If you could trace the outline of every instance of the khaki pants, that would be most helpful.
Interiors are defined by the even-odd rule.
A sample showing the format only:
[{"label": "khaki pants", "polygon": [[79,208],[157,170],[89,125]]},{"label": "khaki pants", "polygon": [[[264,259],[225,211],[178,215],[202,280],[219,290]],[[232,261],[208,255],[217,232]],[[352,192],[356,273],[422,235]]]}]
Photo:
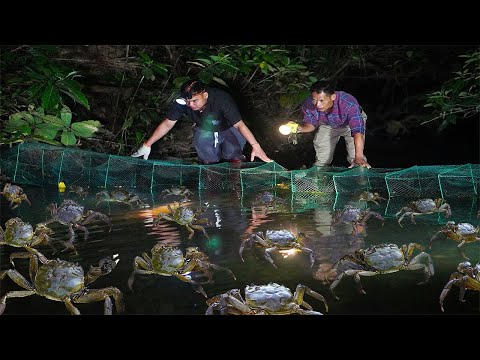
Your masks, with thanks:
[{"label": "khaki pants", "polygon": [[[314,138],[313,143],[316,154],[316,159],[315,166],[329,166],[332,162],[336,146],[341,136],[344,137],[346,143],[347,157],[348,164],[352,164],[355,154],[354,138],[351,134],[351,130],[349,126],[337,128],[333,128],[329,125],[321,124]],[[362,115],[365,127],[366,127],[366,121],[367,117],[366,113],[362,109]],[[367,161],[366,157],[364,156],[365,161]],[[365,137],[364,139],[364,145],[365,143]]]}]

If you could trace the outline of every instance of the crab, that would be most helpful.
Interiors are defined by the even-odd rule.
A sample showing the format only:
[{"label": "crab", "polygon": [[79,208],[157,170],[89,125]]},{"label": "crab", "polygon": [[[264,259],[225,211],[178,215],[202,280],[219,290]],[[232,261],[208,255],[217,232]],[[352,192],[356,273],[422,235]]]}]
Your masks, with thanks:
[{"label": "crab", "polygon": [[[0,315],[5,311],[7,298],[31,296],[30,295],[36,294],[51,300],[64,302],[67,309],[72,315],[80,315],[80,311],[74,306],[74,303],[86,303],[100,301],[104,300],[104,315],[112,315],[112,305],[111,296],[114,298],[116,310],[120,313],[124,311],[123,296],[121,291],[115,287],[108,287],[101,289],[89,289],[85,287],[94,281],[99,277],[110,273],[119,261],[115,256],[101,259],[98,267],[91,267],[86,276],[82,267],[77,264],[59,259],[53,260],[49,260],[42,254],[33,248],[29,250],[31,274],[31,283],[15,269],[0,271],[0,280],[7,275],[16,283],[26,290],[20,291],[9,291],[0,298]],[[38,259],[42,263],[38,267]]]},{"label": "crab", "polygon": [[20,205],[23,200],[25,200],[30,206],[31,204],[29,200],[23,190],[20,186],[9,183],[6,183],[4,187],[2,192],[0,192],[0,196],[1,195],[3,194],[5,198],[9,201],[10,201],[10,209],[14,209]]},{"label": "crab", "polygon": [[284,251],[284,250],[303,251],[309,253],[311,268],[314,264],[314,255],[312,250],[303,246],[303,239],[307,236],[301,232],[296,235],[287,230],[268,230],[264,233],[260,231],[252,234],[240,244],[239,254],[243,262],[243,252],[246,245],[250,248],[255,247],[255,245],[265,249],[264,252],[264,257],[276,268],[277,268],[270,254],[270,252],[277,250]]},{"label": "crab", "polygon": [[334,294],[334,290],[345,276],[353,276],[359,291],[362,294],[366,294],[361,285],[360,276],[372,276],[397,272],[403,270],[412,270],[423,269],[425,276],[425,280],[417,285],[423,284],[429,281],[430,277],[434,275],[434,268],[430,255],[422,251],[421,253],[412,258],[413,253],[415,249],[423,250],[418,243],[410,243],[408,246],[404,245],[400,248],[395,244],[382,244],[374,245],[366,249],[357,249],[354,254],[348,254],[339,259],[333,267],[339,274],[330,286],[330,290],[337,300],[339,298]]},{"label": "crab", "polygon": [[283,198],[278,197],[272,193],[267,191],[266,191],[262,193],[258,195],[257,195],[253,203],[253,205],[258,205],[258,204],[266,206],[274,206],[278,204],[282,204],[282,205],[286,204],[286,200],[282,199]]},{"label": "crab", "polygon": [[367,191],[363,191],[359,196],[358,202],[359,201],[363,201],[376,203],[374,204],[379,205],[378,201],[385,200],[387,200],[385,198],[381,197],[379,193],[378,192],[374,192],[374,193]]},{"label": "crab", "polygon": [[444,312],[443,302],[446,297],[451,289],[452,285],[456,285],[460,288],[459,299],[460,302],[465,302],[464,297],[466,290],[480,291],[480,263],[477,263],[475,267],[472,266],[470,262],[466,261],[458,264],[457,268],[458,272],[452,273],[447,283],[444,287],[440,295],[439,301],[442,312]]},{"label": "crab", "polygon": [[[324,297],[320,294],[301,284],[297,285],[295,293],[293,295],[290,289],[282,285],[275,283],[270,283],[267,285],[247,285],[245,289],[245,300],[243,300],[239,289],[232,289],[223,294],[211,298],[206,301],[208,306],[205,315],[213,315],[215,311],[220,311],[220,315],[286,315],[290,314],[311,315],[322,315],[322,313],[313,310],[311,306],[303,300],[305,293],[323,302],[328,313],[328,306]],[[303,309],[302,306],[308,310]]]},{"label": "crab", "polygon": [[429,198],[427,199],[421,199],[413,201],[406,205],[401,210],[397,212],[395,216],[397,217],[402,214],[398,221],[399,225],[402,226],[401,222],[404,216],[410,216],[412,223],[416,224],[415,223],[414,216],[436,213],[444,212],[446,217],[450,217],[451,213],[451,209],[449,204],[445,202],[444,198],[438,198],[434,200]]},{"label": "crab", "polygon": [[134,204],[137,206],[141,206],[145,207],[147,205],[142,202],[138,196],[120,188],[117,188],[110,191],[102,191],[96,194],[96,198],[100,200],[96,204],[97,208],[101,203],[106,202],[117,202],[129,205],[131,208]]},{"label": "crab", "polygon": [[176,222],[177,224],[182,225],[186,227],[190,234],[188,238],[191,239],[194,235],[194,230],[200,230],[204,233],[205,237],[209,238],[205,228],[198,224],[206,223],[205,224],[209,225],[209,220],[205,218],[198,219],[197,216],[201,213],[205,211],[208,206],[203,207],[196,211],[193,210],[189,207],[183,206],[179,206],[173,209],[170,203],[167,206],[169,210],[170,214],[160,213],[154,221],[153,225],[157,226],[160,220],[163,219]]},{"label": "crab", "polygon": [[363,230],[366,225],[367,220],[373,215],[376,218],[382,221],[382,226],[384,222],[384,219],[379,213],[372,211],[368,208],[363,210],[355,206],[351,205],[345,205],[343,210],[336,211],[333,215],[331,224],[331,228],[340,222],[351,223],[353,230],[354,241],[358,238],[359,233]]},{"label": "crab", "polygon": [[53,230],[42,224],[36,226],[34,231],[32,224],[23,222],[19,217],[8,219],[5,225],[5,232],[0,225],[0,245],[4,244],[16,247],[31,248],[37,245],[44,243],[51,245],[49,235],[53,235]]},{"label": "crab", "polygon": [[46,209],[50,211],[52,218],[42,223],[43,225],[47,225],[53,222],[58,222],[61,224],[69,226],[70,237],[68,242],[65,242],[66,248],[71,248],[76,251],[73,245],[75,234],[73,227],[80,229],[84,231],[84,239],[87,240],[89,232],[85,226],[94,220],[98,219],[106,223],[110,226],[109,231],[111,231],[111,222],[108,216],[102,213],[90,210],[85,212],[85,207],[70,199],[66,199],[58,207],[56,203],[51,203]]},{"label": "crab", "polygon": [[192,279],[191,272],[199,272],[208,277],[209,282],[213,274],[213,270],[223,270],[230,273],[235,280],[237,279],[229,269],[210,263],[208,256],[200,251],[195,247],[190,247],[186,249],[186,256],[184,256],[182,250],[177,247],[173,247],[158,243],[151,249],[152,257],[145,253],[142,254],[142,257],[136,256],[133,263],[133,270],[128,280],[128,286],[133,292],[133,285],[136,274],[156,274],[164,276],[174,276],[182,281],[190,283],[196,291],[206,297],[207,296],[202,286],[196,281]]},{"label": "crab", "polygon": [[86,189],[83,187],[79,185],[72,185],[71,184],[70,189],[67,193],[67,195],[73,192],[74,193],[83,198],[87,196],[88,194],[88,189]]},{"label": "crab", "polygon": [[429,245],[429,249],[431,249],[433,240],[440,234],[444,233],[447,238],[460,242],[457,247],[461,254],[464,259],[469,260],[469,259],[465,254],[462,247],[467,243],[475,242],[480,241],[480,237],[476,236],[480,233],[480,226],[476,227],[469,223],[459,223],[457,224],[453,221],[448,221],[445,226],[438,231],[430,240]]},{"label": "crab", "polygon": [[165,189],[160,193],[163,194],[163,199],[167,196],[173,195],[178,196],[183,196],[184,200],[188,201],[187,196],[190,195],[195,195],[185,186],[173,186],[169,189]]}]

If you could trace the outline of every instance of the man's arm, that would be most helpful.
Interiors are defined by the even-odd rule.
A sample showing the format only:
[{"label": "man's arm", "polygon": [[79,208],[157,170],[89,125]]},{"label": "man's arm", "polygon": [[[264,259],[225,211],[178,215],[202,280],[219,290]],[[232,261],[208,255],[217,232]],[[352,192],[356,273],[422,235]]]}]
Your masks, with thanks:
[{"label": "man's arm", "polygon": [[138,157],[142,156],[146,161],[150,155],[152,143],[153,144],[172,129],[176,122],[167,118],[161,122],[154,132],[150,137],[136,152],[131,155],[133,157]]},{"label": "man's arm", "polygon": [[299,125],[297,133],[306,133],[314,131],[316,129],[315,126],[309,123],[305,123],[305,122],[300,126]]},{"label": "man's arm", "polygon": [[150,137],[144,144],[145,145],[149,147],[151,147],[154,143],[160,139],[172,129],[176,123],[176,121],[171,120],[167,118],[166,118],[159,124],[153,133]]},{"label": "man's arm", "polygon": [[355,133],[353,136],[354,140],[355,154],[355,158],[353,159],[353,163],[350,167],[357,165],[365,167],[369,169],[371,167],[365,159],[363,152],[364,150],[364,135],[360,133]]},{"label": "man's arm", "polygon": [[262,161],[269,162],[274,161],[268,157],[263,150],[258,142],[255,138],[253,134],[242,120],[241,120],[233,125],[242,135],[252,147],[251,158],[250,162],[254,160],[255,156],[261,159]]}]

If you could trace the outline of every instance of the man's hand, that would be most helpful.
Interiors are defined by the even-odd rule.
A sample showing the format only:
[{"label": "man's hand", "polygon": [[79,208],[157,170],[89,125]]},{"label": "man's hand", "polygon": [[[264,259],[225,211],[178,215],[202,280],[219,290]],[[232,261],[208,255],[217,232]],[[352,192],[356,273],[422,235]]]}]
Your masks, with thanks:
[{"label": "man's hand", "polygon": [[252,146],[251,157],[251,161],[254,161],[254,158],[257,157],[261,159],[262,161],[267,162],[272,162],[273,160],[268,157],[263,150],[259,144],[258,143]]},{"label": "man's hand", "polygon": [[144,143],[136,152],[131,155],[133,157],[139,157],[143,155],[143,157],[146,161],[147,160],[151,151],[151,147],[147,146]]},{"label": "man's hand", "polygon": [[363,156],[361,157],[357,158],[354,158],[352,164],[347,168],[351,168],[357,165],[360,166],[365,167],[368,169],[372,168],[371,167],[365,160]]}]

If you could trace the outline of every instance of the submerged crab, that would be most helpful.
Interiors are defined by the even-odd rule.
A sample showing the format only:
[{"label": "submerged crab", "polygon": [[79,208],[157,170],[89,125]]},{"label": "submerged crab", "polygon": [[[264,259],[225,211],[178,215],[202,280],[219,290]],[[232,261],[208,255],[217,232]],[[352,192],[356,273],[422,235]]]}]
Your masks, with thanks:
[{"label": "submerged crab", "polygon": [[434,199],[436,200],[428,199],[422,199],[411,202],[404,207],[394,215],[397,217],[402,214],[398,221],[399,225],[402,226],[401,222],[404,216],[410,216],[412,223],[415,223],[414,216],[436,213],[445,212],[447,219],[451,214],[451,209],[449,204],[445,202],[445,200],[441,198]]},{"label": "submerged crab", "polygon": [[5,232],[0,225],[0,245],[4,244],[16,247],[31,248],[37,245],[44,243],[51,245],[49,235],[53,234],[52,230],[43,224],[38,224],[34,231],[32,224],[23,222],[20,218],[12,218],[7,221],[5,225]]},{"label": "submerged crab", "polygon": [[59,206],[55,203],[50,204],[46,209],[50,211],[52,218],[42,223],[43,225],[47,225],[53,222],[58,222],[64,225],[68,225],[70,236],[69,241],[65,243],[66,247],[74,249],[73,244],[75,238],[75,234],[73,227],[83,230],[85,241],[88,237],[89,232],[85,226],[96,219],[101,220],[108,224],[110,227],[109,231],[111,231],[111,222],[108,216],[102,213],[90,210],[86,212],[84,206],[81,205],[72,200],[68,199],[63,201],[61,205]]},{"label": "submerged crab", "polygon": [[194,230],[201,230],[208,239],[209,237],[205,229],[199,224],[204,223],[208,225],[210,221],[206,218],[199,219],[196,217],[207,209],[203,207],[196,211],[194,211],[190,208],[185,206],[179,206],[173,209],[169,203],[167,206],[171,215],[160,213],[154,221],[154,226],[157,226],[160,220],[163,219],[176,222],[177,224],[182,225],[186,227],[190,234],[188,238],[191,239],[194,235]]},{"label": "submerged crab", "polygon": [[73,185],[69,187],[71,188],[70,189],[67,193],[67,195],[73,192],[74,193],[83,198],[88,195],[88,189],[85,189],[84,187],[77,185]]},{"label": "submerged crab", "polygon": [[368,208],[363,210],[355,206],[351,205],[345,205],[344,209],[335,212],[332,219],[331,226],[332,227],[340,222],[351,223],[353,230],[354,241],[366,225],[367,220],[373,215],[376,218],[384,222],[384,218],[378,213],[370,210]]},{"label": "submerged crab", "polygon": [[[223,294],[214,297],[207,300],[208,307],[206,311],[206,315],[213,315],[215,311],[219,311],[223,315],[286,315],[290,314],[311,315],[322,315],[322,313],[313,310],[311,306],[303,300],[305,293],[323,302],[328,313],[328,306],[323,296],[302,284],[297,285],[295,293],[293,295],[290,289],[282,285],[275,283],[270,283],[267,285],[247,285],[245,289],[245,300],[243,300],[239,289],[233,289]],[[303,309],[302,306],[308,310]]]},{"label": "submerged crab", "polygon": [[306,236],[305,234],[300,232],[297,236],[286,230],[267,230],[265,233],[261,232],[257,232],[252,234],[246,239],[242,243],[239,250],[239,254],[243,262],[243,253],[245,246],[251,247],[257,246],[265,249],[264,252],[264,257],[276,268],[277,268],[270,254],[270,252],[277,250],[284,250],[303,251],[309,253],[311,267],[313,267],[314,261],[314,255],[312,250],[303,246],[303,240]]},{"label": "submerged crab", "polygon": [[[84,276],[84,271],[82,267],[77,264],[58,259],[56,260],[49,260],[35,249],[31,249],[29,255],[30,259],[31,277],[31,283],[26,279],[15,269],[0,271],[0,280],[7,275],[16,283],[25,289],[24,291],[12,291],[8,292],[0,298],[0,315],[5,311],[7,298],[22,297],[29,296],[35,294],[45,297],[51,300],[64,302],[69,312],[74,315],[80,315],[80,311],[74,306],[74,303],[86,303],[104,300],[104,315],[112,315],[112,303],[110,296],[114,297],[116,309],[119,313],[124,311],[123,298],[121,291],[115,287],[108,287],[101,289],[87,289],[85,286],[91,283],[99,277],[110,273],[119,261],[119,259],[114,260],[113,257],[108,257],[101,260],[98,267],[91,267],[88,273]],[[38,259],[42,263],[38,268]]]},{"label": "submerged crab", "polygon": [[162,244],[156,244],[151,251],[152,255],[151,259],[146,253],[142,253],[142,257],[135,257],[133,265],[134,269],[128,280],[128,286],[133,291],[133,285],[136,274],[156,274],[164,276],[174,276],[182,281],[190,283],[196,291],[207,297],[206,293],[198,282],[192,279],[191,272],[199,272],[208,277],[208,283],[213,275],[213,270],[222,270],[228,272],[235,279],[234,275],[229,269],[210,263],[207,255],[198,250],[195,246],[187,248],[185,258],[182,252],[178,247],[172,247]]},{"label": "submerged crab", "polygon": [[138,196],[127,191],[123,189],[118,188],[110,191],[102,191],[96,194],[96,198],[100,200],[96,204],[97,208],[102,202],[117,202],[129,205],[131,208],[134,204],[137,206],[141,206],[145,207],[146,204],[143,203]]},{"label": "submerged crab", "polygon": [[252,205],[276,206],[274,205],[281,204],[286,204],[286,200],[282,199],[283,198],[278,197],[272,193],[267,191],[266,191],[262,193],[258,195],[257,195]]},{"label": "submerged crab", "polygon": [[448,294],[453,284],[460,288],[459,299],[460,302],[465,302],[464,297],[466,290],[480,291],[480,263],[477,263],[475,267],[471,266],[471,263],[467,261],[458,264],[457,268],[458,272],[452,273],[447,283],[443,289],[440,296],[439,300],[442,312],[444,312],[443,303],[444,300]]},{"label": "submerged crab", "polygon": [[9,201],[10,201],[10,209],[14,209],[20,205],[23,200],[25,200],[30,206],[31,204],[23,190],[20,186],[9,183],[6,183],[4,187],[2,192],[0,192],[0,196],[1,195],[3,194],[5,198]]},{"label": "submerged crab", "polygon": [[430,240],[429,244],[429,248],[431,249],[433,240],[441,233],[445,234],[446,237],[455,241],[459,242],[457,247],[461,254],[463,258],[468,259],[464,252],[462,247],[467,243],[475,242],[480,241],[480,237],[476,236],[480,233],[480,227],[475,227],[469,223],[460,223],[456,224],[452,221],[448,221],[444,227],[433,236]]},{"label": "submerged crab", "polygon": [[378,192],[374,192],[374,193],[367,191],[363,191],[359,196],[358,202],[359,201],[363,201],[376,203],[374,204],[379,205],[378,201],[382,200],[386,200],[385,198],[381,197],[379,193]]},{"label": "submerged crab", "polygon": [[184,200],[188,200],[187,197],[189,195],[195,195],[185,186],[173,186],[169,189],[165,189],[160,193],[163,194],[163,199],[167,196],[173,195],[178,196],[183,196]]},{"label": "submerged crab", "polygon": [[422,250],[421,246],[415,243],[410,243],[408,246],[404,245],[400,248],[395,244],[381,244],[372,246],[366,249],[362,249],[356,250],[354,254],[348,254],[344,256],[332,267],[337,270],[339,274],[329,287],[332,293],[342,279],[346,276],[353,276],[360,293],[366,294],[361,285],[360,276],[372,276],[391,273],[403,270],[412,270],[423,269],[426,279],[418,284],[425,284],[434,274],[434,270],[432,260],[429,254],[422,252],[413,258],[411,258],[415,248]]}]

